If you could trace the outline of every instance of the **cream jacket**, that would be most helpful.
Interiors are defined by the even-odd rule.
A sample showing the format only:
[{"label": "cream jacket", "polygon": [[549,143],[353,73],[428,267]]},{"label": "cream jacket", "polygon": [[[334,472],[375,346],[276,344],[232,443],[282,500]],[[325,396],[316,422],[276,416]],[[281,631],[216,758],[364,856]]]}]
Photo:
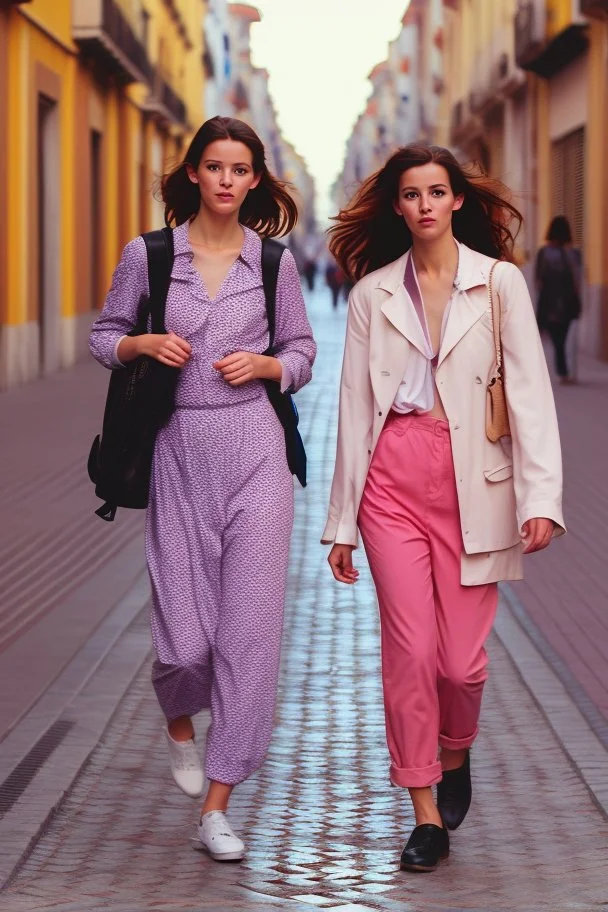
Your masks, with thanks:
[{"label": "cream jacket", "polygon": [[[522,525],[531,518],[547,517],[556,523],[555,534],[563,534],[561,449],[552,389],[528,288],[520,270],[510,263],[499,263],[494,273],[494,286],[501,299],[504,373],[512,438],[492,444],[485,435],[487,384],[495,363],[490,306],[487,283],[493,260],[459,243],[459,265],[450,315],[439,352],[436,382],[449,423],[458,494],[463,543],[461,582],[466,586],[522,577]],[[358,545],[357,516],[370,461],[412,352],[422,344],[422,328],[402,282],[409,253],[362,278],[351,291],[340,392],[337,453],[328,518],[321,542]]]}]

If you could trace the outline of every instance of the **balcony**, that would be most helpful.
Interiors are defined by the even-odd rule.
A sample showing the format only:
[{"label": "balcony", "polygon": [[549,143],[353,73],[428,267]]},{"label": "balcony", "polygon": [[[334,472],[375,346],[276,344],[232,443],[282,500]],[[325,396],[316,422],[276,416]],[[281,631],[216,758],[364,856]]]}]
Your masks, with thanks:
[{"label": "balcony", "polygon": [[608,0],[580,0],[580,8],[583,15],[593,18],[597,18],[606,19],[608,16]]},{"label": "balcony", "polygon": [[83,54],[100,62],[105,69],[115,74],[123,84],[134,82],[152,83],[153,69],[148,58],[144,44],[140,41],[115,0],[73,0],[73,23],[72,32],[74,40],[79,46]]},{"label": "balcony", "polygon": [[450,142],[456,146],[466,147],[472,140],[483,133],[483,122],[479,115],[472,111],[470,106],[471,96],[456,102],[452,108],[450,122]]},{"label": "balcony", "polygon": [[548,41],[546,31],[546,12],[535,0],[524,0],[519,6],[515,19],[515,54],[517,65],[522,69],[533,72],[544,78],[549,78],[565,67],[584,52],[588,45],[587,24],[571,24]]},{"label": "balcony", "polygon": [[167,126],[173,124],[181,126],[187,126],[186,105],[157,71],[155,75],[152,89],[142,106],[143,111],[152,115],[159,123]]}]

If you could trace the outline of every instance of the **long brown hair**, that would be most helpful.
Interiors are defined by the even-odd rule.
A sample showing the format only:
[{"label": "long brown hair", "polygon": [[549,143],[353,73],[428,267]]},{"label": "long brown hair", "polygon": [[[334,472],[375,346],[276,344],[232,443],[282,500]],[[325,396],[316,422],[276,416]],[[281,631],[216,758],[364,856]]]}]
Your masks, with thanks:
[{"label": "long brown hair", "polygon": [[[354,281],[398,258],[412,246],[412,236],[403,218],[394,211],[393,204],[397,199],[400,177],[407,169],[436,162],[446,169],[454,195],[464,194],[463,206],[452,214],[452,230],[457,239],[477,251],[500,259],[512,259],[514,240],[524,218],[509,200],[510,192],[503,184],[488,177],[477,165],[461,166],[451,152],[441,147],[416,144],[406,145],[393,154],[382,168],[365,180],[352,199],[334,218],[335,224],[328,231],[330,238],[329,249],[344,272]],[[518,223],[514,234],[509,226],[514,219]]]},{"label": "long brown hair", "polygon": [[280,236],[292,230],[298,219],[297,205],[288,191],[289,185],[272,176],[266,164],[264,145],[253,129],[244,122],[233,118],[217,116],[206,121],[197,132],[189,146],[184,159],[177,167],[163,177],[161,183],[161,197],[165,205],[165,223],[179,225],[198,213],[201,202],[199,187],[188,178],[186,164],[190,164],[196,171],[206,148],[216,140],[231,139],[245,144],[251,150],[253,172],[261,177],[257,186],[249,191],[239,211],[239,221],[264,237]]}]

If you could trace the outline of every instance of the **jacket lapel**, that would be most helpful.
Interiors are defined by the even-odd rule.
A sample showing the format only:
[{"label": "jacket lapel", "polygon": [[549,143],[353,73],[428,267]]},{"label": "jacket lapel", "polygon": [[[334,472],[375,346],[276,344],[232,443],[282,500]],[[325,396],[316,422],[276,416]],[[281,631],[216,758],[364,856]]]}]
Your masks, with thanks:
[{"label": "jacket lapel", "polygon": [[388,298],[385,294],[380,307],[382,313],[397,330],[412,344],[421,352],[425,354],[426,348],[424,333],[410,297],[404,287],[404,279],[406,266],[410,255],[409,251],[404,255],[389,265],[379,277],[377,287],[388,294]]},{"label": "jacket lapel", "polygon": [[[493,260],[472,250],[459,242],[459,265],[455,285],[455,292],[440,349],[438,360],[438,367],[457,344],[490,306],[487,286],[489,273]],[[475,294],[469,293],[474,289],[478,289]]]}]

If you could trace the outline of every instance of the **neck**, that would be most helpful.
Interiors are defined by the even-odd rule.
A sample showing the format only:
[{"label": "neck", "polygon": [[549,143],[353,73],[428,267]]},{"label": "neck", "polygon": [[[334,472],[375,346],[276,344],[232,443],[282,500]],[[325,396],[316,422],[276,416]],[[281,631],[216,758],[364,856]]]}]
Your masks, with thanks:
[{"label": "neck", "polygon": [[418,274],[425,274],[431,278],[438,278],[448,273],[453,277],[456,273],[458,265],[458,248],[451,232],[440,238],[426,242],[415,238],[412,247],[412,254],[414,261],[414,265]]},{"label": "neck", "polygon": [[210,212],[201,206],[198,213],[190,223],[189,228],[189,238],[194,243],[217,249],[231,248],[242,245],[243,239],[243,231],[238,220],[238,212],[225,216]]}]

